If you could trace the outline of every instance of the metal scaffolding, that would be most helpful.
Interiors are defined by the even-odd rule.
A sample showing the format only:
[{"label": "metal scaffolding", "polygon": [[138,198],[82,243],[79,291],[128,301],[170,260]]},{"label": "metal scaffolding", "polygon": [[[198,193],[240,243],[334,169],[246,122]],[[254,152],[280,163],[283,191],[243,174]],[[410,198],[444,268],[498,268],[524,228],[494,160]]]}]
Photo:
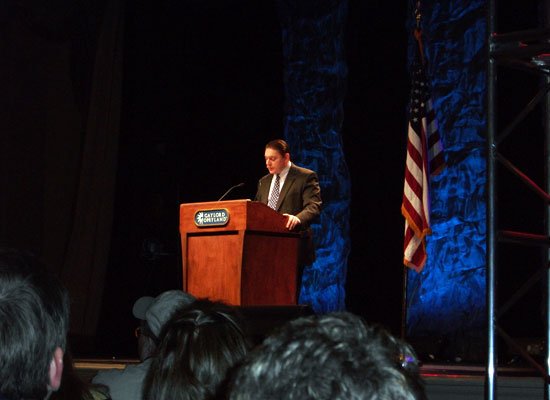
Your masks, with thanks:
[{"label": "metal scaffolding", "polygon": [[[498,367],[497,346],[497,336],[510,347],[514,349],[541,374],[545,388],[545,399],[550,400],[550,382],[549,378],[550,364],[550,332],[549,296],[550,280],[548,270],[550,263],[550,115],[550,0],[540,0],[538,26],[532,29],[498,34],[496,0],[489,0],[487,11],[488,72],[487,97],[487,277],[487,342],[488,348],[485,387],[485,398],[491,400],[496,398],[496,388]],[[537,283],[543,281],[545,288],[543,307],[544,311],[546,337],[544,338],[546,355],[543,363],[537,360],[517,343],[515,339],[499,324],[501,317]],[[507,230],[499,224],[497,213],[500,176],[500,170],[508,171],[538,196],[543,204],[544,231],[538,233]],[[535,110],[540,110],[541,120],[540,128],[544,137],[544,148],[532,148],[533,154],[543,152],[544,165],[543,184],[539,185],[521,169],[509,160],[513,154],[504,155],[501,151],[503,141],[518,131],[518,126]],[[535,273],[516,288],[515,293],[497,307],[497,289],[500,268],[503,262],[497,257],[500,249],[498,245],[511,244],[517,246],[528,246],[539,251],[543,248],[544,254],[540,266]],[[498,114],[497,106],[500,94],[498,79],[512,70],[518,71],[523,74],[535,75],[538,85],[530,100],[514,113],[512,120],[501,129],[503,117]],[[507,7],[502,1],[499,7]]]}]

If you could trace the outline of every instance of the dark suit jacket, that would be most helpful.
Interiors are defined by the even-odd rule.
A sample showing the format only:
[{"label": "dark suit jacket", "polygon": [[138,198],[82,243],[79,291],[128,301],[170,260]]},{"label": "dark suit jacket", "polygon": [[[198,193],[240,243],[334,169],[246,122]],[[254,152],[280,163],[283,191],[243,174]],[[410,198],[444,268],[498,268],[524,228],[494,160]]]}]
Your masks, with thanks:
[{"label": "dark suit jacket", "polygon": [[[308,169],[299,167],[292,163],[279,196],[277,207],[276,211],[297,216],[302,223],[297,227],[302,233],[302,242],[300,254],[300,276],[303,266],[311,264],[315,259],[315,253],[310,225],[320,214],[322,203],[318,178],[315,172]],[[261,178],[258,184],[258,188],[255,200],[267,204],[268,202],[270,185],[274,175],[268,174]]]},{"label": "dark suit jacket", "polygon": [[[317,175],[314,171],[291,164],[289,171],[279,196],[277,207],[276,211],[297,216],[301,220],[300,229],[304,230],[320,215],[322,200],[321,201],[320,189]],[[268,174],[260,179],[255,200],[267,204],[268,202],[270,185],[274,175]]]}]

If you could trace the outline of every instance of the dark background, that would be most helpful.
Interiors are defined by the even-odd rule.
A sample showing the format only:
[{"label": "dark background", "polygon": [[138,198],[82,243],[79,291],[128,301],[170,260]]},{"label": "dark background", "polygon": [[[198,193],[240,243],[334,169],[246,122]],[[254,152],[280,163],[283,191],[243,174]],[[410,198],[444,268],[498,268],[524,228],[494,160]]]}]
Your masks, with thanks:
[{"label": "dark background", "polygon": [[[53,0],[46,3],[33,0],[11,0],[0,2],[0,84],[3,95],[0,99],[0,243],[28,249],[44,257],[70,287],[77,331],[86,335],[95,329],[96,305],[102,303],[97,334],[93,346],[74,347],[76,355],[134,356],[135,350],[133,304],[138,297],[181,286],[181,264],[178,227],[178,205],[183,202],[216,200],[231,186],[244,181],[245,186],[234,191],[229,198],[252,198],[258,178],[264,174],[263,145],[269,140],[282,135],[284,110],[282,45],[277,6],[282,0],[126,1],[123,12],[125,18],[121,105],[102,90],[117,90],[107,79],[93,79],[94,72],[109,68],[116,51],[100,51],[102,27],[117,26],[103,23],[105,7],[119,2],[103,0]],[[351,252],[348,259],[346,307],[372,322],[382,323],[395,333],[400,332],[403,292],[403,220],[400,214],[406,139],[406,106],[409,90],[406,54],[411,37],[408,5],[369,0],[349,0],[345,44],[348,73],[342,132],[343,148],[351,179]],[[542,230],[544,206],[505,172],[499,194],[499,218],[508,229]],[[543,158],[537,150],[544,146],[540,132],[541,115],[536,113],[523,123],[520,135],[506,140],[502,150],[541,183]],[[104,289],[102,276],[110,222],[110,212],[96,212],[98,204],[110,210],[111,196],[96,188],[110,189],[108,163],[102,158],[101,147],[85,140],[105,140],[120,130],[103,106],[121,117],[113,227]],[[502,249],[499,295],[503,302],[545,255],[509,247]],[[512,118],[511,111],[527,102],[538,79],[515,73],[499,77],[499,111],[501,127]],[[542,285],[529,293],[529,301],[506,316],[506,323],[521,335],[537,334],[543,318],[540,310]],[[499,6],[499,32],[536,26],[538,0]],[[456,39],[456,27],[449,29],[446,21],[430,21],[427,40],[438,45],[440,39]],[[454,9],[447,2],[424,2],[427,11]],[[95,157],[102,174],[82,166]],[[432,72],[435,78],[448,71],[435,65]],[[89,220],[99,215],[101,230]],[[92,123],[104,117],[96,131]]]},{"label": "dark background", "polygon": [[[283,94],[281,33],[275,1],[238,1],[194,2],[127,2],[122,123],[113,234],[97,347],[100,352],[121,356],[134,352],[132,334],[135,322],[130,312],[133,302],[141,295],[156,295],[162,290],[181,287],[181,262],[178,228],[179,203],[216,200],[232,185],[245,181],[245,186],[234,191],[228,198],[253,198],[258,178],[265,174],[263,147],[267,141],[282,135],[284,98]],[[348,310],[385,325],[395,333],[400,331],[402,292],[402,218],[400,214],[406,133],[406,104],[408,96],[408,76],[406,68],[406,49],[409,32],[405,30],[406,7],[379,1],[350,1],[345,46],[349,71],[342,133],[345,156],[350,170],[352,189],[351,214],[351,252],[349,257],[346,301]]]}]

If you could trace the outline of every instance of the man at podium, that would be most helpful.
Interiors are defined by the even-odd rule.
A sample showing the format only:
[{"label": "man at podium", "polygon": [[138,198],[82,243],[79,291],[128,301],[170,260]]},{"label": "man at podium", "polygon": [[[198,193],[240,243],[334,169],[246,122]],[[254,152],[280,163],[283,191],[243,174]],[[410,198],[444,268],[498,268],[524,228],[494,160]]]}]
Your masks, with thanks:
[{"label": "man at podium", "polygon": [[287,217],[286,229],[301,232],[303,238],[299,265],[301,278],[301,271],[304,266],[312,263],[315,259],[315,254],[310,225],[320,214],[322,202],[317,174],[313,171],[293,164],[290,159],[290,150],[288,144],[283,139],[277,139],[269,142],[265,147],[264,158],[269,173],[259,180],[258,187],[255,200],[263,203]]}]

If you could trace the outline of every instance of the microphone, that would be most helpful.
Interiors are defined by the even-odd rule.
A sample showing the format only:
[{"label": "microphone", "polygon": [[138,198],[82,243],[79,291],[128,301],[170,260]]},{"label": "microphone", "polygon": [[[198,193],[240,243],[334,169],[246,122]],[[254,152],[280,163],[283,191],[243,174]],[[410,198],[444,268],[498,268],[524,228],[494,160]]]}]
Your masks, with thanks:
[{"label": "microphone", "polygon": [[229,188],[218,200],[219,201],[220,201],[226,197],[231,191],[239,187],[241,187],[245,185],[245,184],[246,183],[242,182]]}]

